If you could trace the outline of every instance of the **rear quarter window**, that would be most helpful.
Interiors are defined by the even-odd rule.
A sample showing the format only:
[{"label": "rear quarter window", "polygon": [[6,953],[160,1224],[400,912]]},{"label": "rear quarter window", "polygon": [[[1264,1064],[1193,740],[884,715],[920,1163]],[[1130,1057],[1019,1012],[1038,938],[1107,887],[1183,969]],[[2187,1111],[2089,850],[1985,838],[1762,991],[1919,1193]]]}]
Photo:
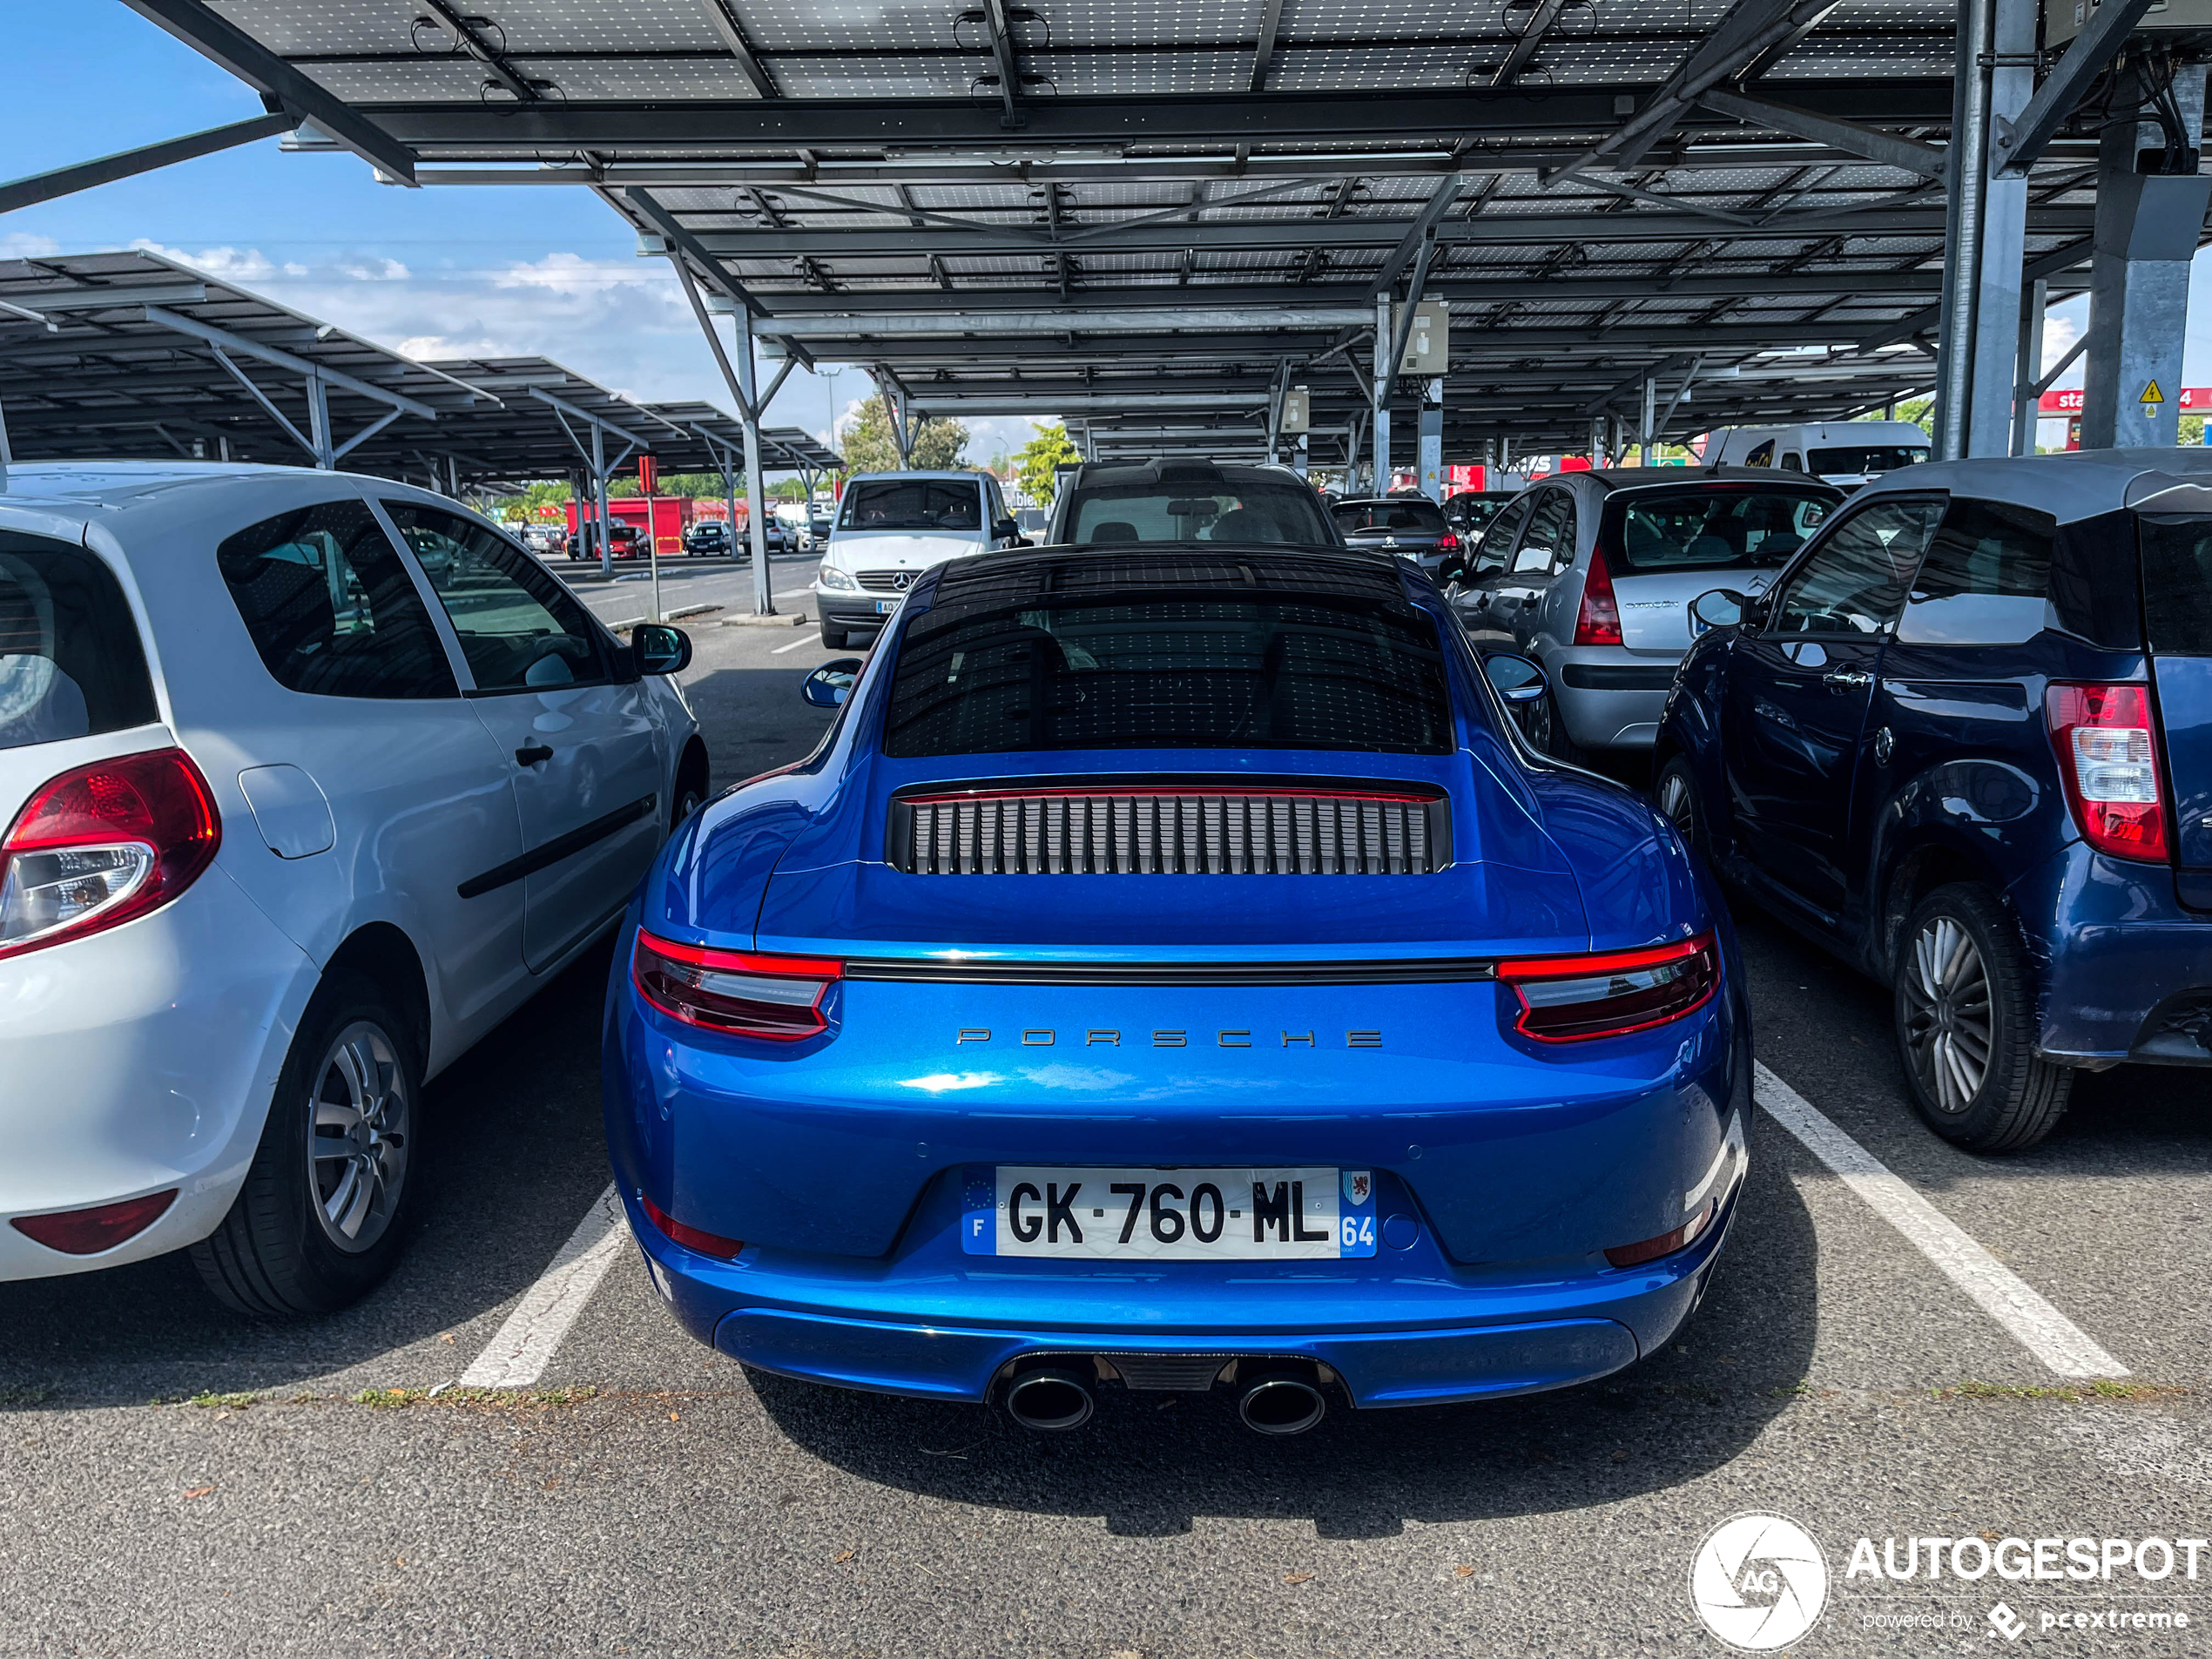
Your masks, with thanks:
[{"label": "rear quarter window", "polygon": [[2139,526],[2142,587],[2142,607],[2152,651],[2161,655],[2212,656],[2212,517],[2143,515]]},{"label": "rear quarter window", "polygon": [[119,582],[105,563],[85,549],[46,537],[0,531],[0,750],[92,736],[154,723],[158,717],[142,642]]},{"label": "rear quarter window", "polygon": [[2060,620],[2050,600],[2052,569],[2059,525],[2054,516],[2012,503],[1955,496],[1948,505],[1912,583],[1896,636],[1901,644],[1988,645],[2024,644]]}]

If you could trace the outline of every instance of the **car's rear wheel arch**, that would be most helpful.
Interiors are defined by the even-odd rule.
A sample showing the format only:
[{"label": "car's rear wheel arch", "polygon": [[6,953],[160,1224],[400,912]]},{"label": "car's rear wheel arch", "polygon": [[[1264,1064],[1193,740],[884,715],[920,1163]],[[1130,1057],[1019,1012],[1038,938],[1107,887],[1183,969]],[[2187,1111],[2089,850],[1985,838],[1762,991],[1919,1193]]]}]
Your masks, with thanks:
[{"label": "car's rear wheel arch", "polygon": [[1921,840],[1891,848],[1885,862],[1889,873],[1878,889],[1882,894],[1869,953],[1885,983],[1893,980],[1905,922],[1925,899],[1938,888],[1959,883],[1985,887],[2001,900],[2002,882],[1986,861],[1945,840]]},{"label": "car's rear wheel arch", "polygon": [[419,953],[404,931],[390,922],[376,921],[365,924],[349,935],[325,966],[322,977],[327,983],[348,974],[366,979],[387,994],[395,1012],[407,1022],[415,1055],[422,1056],[427,1070],[432,1056],[432,1010],[427,977]]}]

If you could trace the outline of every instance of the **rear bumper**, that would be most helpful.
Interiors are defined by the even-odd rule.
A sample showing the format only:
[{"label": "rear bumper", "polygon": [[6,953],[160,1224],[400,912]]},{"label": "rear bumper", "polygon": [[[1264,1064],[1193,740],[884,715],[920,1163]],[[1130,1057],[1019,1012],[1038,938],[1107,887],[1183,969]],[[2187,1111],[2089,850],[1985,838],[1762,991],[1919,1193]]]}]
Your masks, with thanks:
[{"label": "rear bumper", "polygon": [[2125,1061],[2155,1063],[2212,1065],[2212,917],[2182,907],[2168,866],[2108,858],[2077,840],[2013,884],[2009,894],[2028,931],[2028,947],[2040,969],[2043,1003],[2036,1052],[2059,1063],[2098,1065]]},{"label": "rear bumper", "polygon": [[1204,1269],[1190,1279],[1167,1273],[1015,1271],[1056,1264],[1013,1261],[981,1272],[958,1267],[957,1211],[948,1205],[941,1231],[893,1263],[859,1264],[753,1249],[729,1264],[685,1250],[658,1233],[626,1192],[632,1227],[661,1295],[680,1323],[700,1340],[745,1363],[802,1380],[886,1393],[981,1403],[1008,1367],[1027,1357],[1140,1353],[1310,1359],[1335,1370],[1355,1405],[1368,1407],[1435,1404],[1532,1393],[1593,1381],[1662,1347],[1696,1305],[1732,1222],[1744,1164],[1737,1155],[1717,1220],[1690,1249],[1645,1267],[1498,1275],[1451,1268],[1424,1231],[1409,1248],[1278,1279],[1231,1281]]},{"label": "rear bumper", "polygon": [[[0,1281],[77,1273],[158,1255],[206,1238],[228,1211],[257,1147],[291,1034],[319,977],[314,965],[245,894],[219,863],[170,905],[111,930],[0,962]],[[5,1223],[19,1216],[93,1207],[174,1188],[179,1196],[146,1231],[98,1255],[72,1256],[45,1248]]]},{"label": "rear bumper", "polygon": [[1572,739],[1584,750],[1649,749],[1654,743],[1679,660],[1605,646],[1568,647],[1556,649],[1543,659],[1560,713]]}]

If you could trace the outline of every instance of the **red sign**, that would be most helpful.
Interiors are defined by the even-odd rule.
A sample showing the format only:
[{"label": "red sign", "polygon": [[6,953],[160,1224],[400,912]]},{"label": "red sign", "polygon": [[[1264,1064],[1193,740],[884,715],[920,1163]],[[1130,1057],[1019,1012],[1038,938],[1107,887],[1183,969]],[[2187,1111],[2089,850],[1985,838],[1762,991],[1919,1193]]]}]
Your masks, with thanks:
[{"label": "red sign", "polygon": [[658,479],[657,462],[651,455],[640,455],[637,458],[637,472],[641,495],[650,497],[655,494]]},{"label": "red sign", "polygon": [[[2080,414],[2084,408],[2084,392],[2080,388],[2047,391],[2039,400],[2039,415],[2046,416]],[[2182,388],[2180,392],[2179,409],[2184,413],[2196,413],[2212,409],[2212,388]]]}]

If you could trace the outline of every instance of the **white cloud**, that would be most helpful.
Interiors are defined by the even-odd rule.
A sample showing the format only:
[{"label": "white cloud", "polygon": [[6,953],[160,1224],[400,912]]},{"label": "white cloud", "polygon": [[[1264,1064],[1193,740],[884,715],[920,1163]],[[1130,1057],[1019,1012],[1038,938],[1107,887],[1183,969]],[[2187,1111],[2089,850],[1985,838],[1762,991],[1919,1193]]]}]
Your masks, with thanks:
[{"label": "white cloud", "polygon": [[17,232],[0,236],[0,259],[34,259],[51,257],[62,252],[61,245],[53,238],[38,234]]},{"label": "white cloud", "polygon": [[411,273],[404,263],[388,257],[378,256],[369,260],[341,264],[338,268],[341,273],[359,280],[389,281],[401,281],[408,280]]},{"label": "white cloud", "polygon": [[493,280],[500,287],[540,287],[567,295],[597,292],[612,287],[666,287],[673,299],[676,284],[672,274],[658,261],[593,260],[570,252],[555,252],[538,260],[516,263]]},{"label": "white cloud", "polygon": [[281,276],[306,277],[309,267],[295,262],[276,263],[258,249],[241,249],[227,245],[192,252],[140,238],[129,244],[132,249],[150,253],[225,281],[248,283]]}]

